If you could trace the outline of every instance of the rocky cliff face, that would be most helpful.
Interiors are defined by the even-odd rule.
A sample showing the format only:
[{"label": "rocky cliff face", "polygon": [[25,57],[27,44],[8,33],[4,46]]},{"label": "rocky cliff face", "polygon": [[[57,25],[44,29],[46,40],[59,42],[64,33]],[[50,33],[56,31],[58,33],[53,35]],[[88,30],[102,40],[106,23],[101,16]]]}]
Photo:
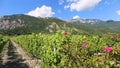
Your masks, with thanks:
[{"label": "rocky cliff face", "polygon": [[72,22],[83,23],[97,23],[101,22],[101,20],[95,19],[73,19],[71,20],[66,21],[68,22]]},{"label": "rocky cliff face", "polygon": [[14,19],[11,17],[5,18],[7,17],[1,17],[0,20],[0,29],[14,29],[16,27],[20,27],[24,26],[24,21],[23,21],[20,19]]},{"label": "rocky cliff face", "polygon": [[[67,21],[68,22],[55,18],[38,18],[26,15],[20,14],[16,14],[18,15],[12,15],[0,17],[0,34],[15,35],[25,34],[36,33],[55,33],[55,31],[60,30],[66,31],[70,31],[75,34],[80,34],[78,33],[85,34],[91,34],[89,33],[94,34],[92,33],[97,34],[110,32],[114,33],[112,32],[117,32],[112,29],[119,30],[119,27],[120,23],[111,23],[111,21],[107,21],[110,23],[103,23],[99,22],[102,20],[94,19],[75,19]],[[112,27],[113,29],[110,28]],[[109,32],[108,30],[109,28]],[[86,23],[88,24],[85,24]]]}]

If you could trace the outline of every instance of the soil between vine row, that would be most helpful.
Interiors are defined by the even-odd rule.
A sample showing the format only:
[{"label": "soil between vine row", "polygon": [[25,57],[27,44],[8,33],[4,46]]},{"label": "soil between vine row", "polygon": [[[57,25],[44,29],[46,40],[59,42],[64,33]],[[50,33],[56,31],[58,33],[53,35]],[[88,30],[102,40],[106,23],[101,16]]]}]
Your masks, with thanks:
[{"label": "soil between vine row", "polygon": [[1,63],[0,68],[40,68],[40,63],[41,63],[40,59],[38,59],[34,57],[33,58],[30,54],[26,53],[26,51],[20,46],[11,40],[9,41],[8,42],[8,43],[4,49],[2,55],[3,53],[2,59],[1,57],[2,65]]}]

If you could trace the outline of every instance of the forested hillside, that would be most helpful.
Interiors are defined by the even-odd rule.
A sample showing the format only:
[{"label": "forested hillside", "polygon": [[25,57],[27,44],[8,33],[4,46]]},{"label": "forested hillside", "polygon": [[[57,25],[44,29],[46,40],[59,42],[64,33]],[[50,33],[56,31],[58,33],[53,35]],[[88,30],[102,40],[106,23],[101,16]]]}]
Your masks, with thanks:
[{"label": "forested hillside", "polygon": [[[95,34],[110,33],[114,33],[118,32],[117,30],[119,28],[114,26],[113,28],[117,29],[116,30],[110,28],[106,27],[107,25],[106,23],[105,26],[102,22],[100,25],[95,24],[97,25],[91,25],[90,23],[84,24],[79,24],[69,23],[65,21],[61,20],[57,18],[50,17],[46,18],[34,17],[26,15],[20,14],[16,14],[18,15],[14,15],[4,16],[0,18],[0,32],[1,34],[12,35],[28,34],[35,33],[54,33],[58,30],[69,31],[74,34]],[[113,25],[115,25],[119,26],[119,25],[112,23],[110,27]],[[110,24],[110,23],[108,24],[109,26]],[[104,26],[101,25],[103,24]]]}]

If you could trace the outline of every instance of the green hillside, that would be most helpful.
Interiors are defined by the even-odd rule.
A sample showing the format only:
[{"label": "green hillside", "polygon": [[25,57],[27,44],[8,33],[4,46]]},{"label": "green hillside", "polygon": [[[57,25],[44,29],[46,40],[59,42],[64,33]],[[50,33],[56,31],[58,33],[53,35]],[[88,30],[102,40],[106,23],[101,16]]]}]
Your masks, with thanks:
[{"label": "green hillside", "polygon": [[0,18],[0,32],[1,34],[12,35],[28,34],[35,33],[54,33],[58,30],[70,31],[71,33],[76,34],[94,34],[109,33],[114,33],[117,31],[107,28],[101,29],[95,28],[100,26],[95,25],[97,26],[95,27],[91,26],[90,27],[87,23],[87,25],[79,24],[81,25],[69,23],[65,22],[67,21],[59,20],[61,19],[50,17],[52,18],[38,18],[26,15],[20,14],[16,14],[18,15],[14,15],[4,16]]},{"label": "green hillside", "polygon": [[[11,34],[9,35],[16,34],[28,34],[34,32],[36,33],[41,32],[48,32],[48,30],[46,30],[46,26],[47,27],[52,23],[54,22],[58,24],[59,25],[63,23],[64,21],[54,18],[36,18],[31,16],[20,14],[18,15],[5,16],[4,15],[3,20],[7,20],[16,21],[16,23],[18,23],[17,20],[19,19],[23,22],[21,23],[25,26],[20,27],[16,27],[11,29],[10,28],[6,29],[2,29],[1,32],[5,34]],[[14,26],[16,26],[15,24]]]},{"label": "green hillside", "polygon": [[[83,26],[90,27],[93,29],[94,27],[97,31],[98,30],[103,33],[115,33],[113,32],[117,33],[115,32],[119,33],[120,31],[120,21],[112,21],[114,20],[110,21],[112,20],[104,21],[96,19],[79,19],[77,20],[70,20],[66,22],[74,24],[78,25],[82,26],[81,25]],[[81,20],[82,20],[82,21],[81,22]],[[91,22],[90,23],[90,21],[91,21]]]}]

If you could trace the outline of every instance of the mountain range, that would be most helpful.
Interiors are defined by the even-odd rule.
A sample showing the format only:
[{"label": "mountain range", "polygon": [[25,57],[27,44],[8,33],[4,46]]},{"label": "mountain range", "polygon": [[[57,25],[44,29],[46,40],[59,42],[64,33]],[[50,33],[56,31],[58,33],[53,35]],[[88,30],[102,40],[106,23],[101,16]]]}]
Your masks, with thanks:
[{"label": "mountain range", "polygon": [[110,29],[116,31],[118,31],[119,33],[120,27],[120,21],[116,21],[112,20],[103,21],[98,19],[74,19],[70,20],[66,21],[66,22],[75,24],[79,25],[83,25],[97,28],[98,29]]},{"label": "mountain range", "polygon": [[95,34],[110,33],[119,33],[120,27],[120,21],[114,21],[112,20],[104,21],[97,19],[78,19],[66,20],[68,21],[61,20],[57,18],[51,17],[46,18],[34,17],[22,14],[17,14],[15,15],[11,15],[1,16],[0,19],[0,32],[1,34],[12,35],[30,34],[33,33],[54,33],[58,30],[69,31],[74,34]]}]

